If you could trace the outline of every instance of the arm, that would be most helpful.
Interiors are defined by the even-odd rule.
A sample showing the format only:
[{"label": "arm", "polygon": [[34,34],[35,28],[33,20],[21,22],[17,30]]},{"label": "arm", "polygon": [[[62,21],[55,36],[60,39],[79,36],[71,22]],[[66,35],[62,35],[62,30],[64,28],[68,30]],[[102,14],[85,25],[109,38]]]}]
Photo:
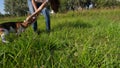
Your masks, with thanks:
[{"label": "arm", "polygon": [[35,1],[36,0],[32,0],[32,4],[36,12],[37,9],[37,7]]},{"label": "arm", "polygon": [[46,0],[42,3],[42,4],[33,14],[28,17],[27,17],[26,21],[28,21],[35,16],[35,18],[37,14],[38,15],[41,10],[45,7],[48,1]]}]

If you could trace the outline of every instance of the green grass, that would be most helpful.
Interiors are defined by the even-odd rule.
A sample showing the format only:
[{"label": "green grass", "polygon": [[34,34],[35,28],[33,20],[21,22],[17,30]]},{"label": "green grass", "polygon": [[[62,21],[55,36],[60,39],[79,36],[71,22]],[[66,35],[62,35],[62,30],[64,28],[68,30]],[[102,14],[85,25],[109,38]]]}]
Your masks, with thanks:
[{"label": "green grass", "polygon": [[[110,10],[84,10],[80,12],[70,12],[62,14],[51,15],[51,25],[52,29],[49,35],[45,30],[46,27],[44,21],[44,17],[40,16],[38,20],[38,27],[41,32],[40,35],[35,34],[30,26],[26,31],[27,32],[22,33],[20,37],[16,37],[14,34],[10,34],[7,38],[12,43],[6,44],[0,42],[0,68],[43,68],[41,67],[48,68],[120,68],[120,10],[118,9],[114,9]],[[18,21],[23,20],[26,18],[24,17],[20,17],[18,18],[2,18],[0,19],[1,23],[7,21]]]}]

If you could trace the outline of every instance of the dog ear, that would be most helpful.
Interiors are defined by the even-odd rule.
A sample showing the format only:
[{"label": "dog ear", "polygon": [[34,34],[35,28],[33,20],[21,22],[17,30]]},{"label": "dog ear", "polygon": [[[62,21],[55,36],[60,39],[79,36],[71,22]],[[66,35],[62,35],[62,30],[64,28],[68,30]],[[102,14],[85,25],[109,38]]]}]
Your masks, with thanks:
[{"label": "dog ear", "polygon": [[29,21],[31,24],[35,22],[37,19],[37,17],[32,17],[30,21]]},{"label": "dog ear", "polygon": [[37,17],[32,17],[32,18],[24,20],[24,22],[30,24],[34,23],[37,19]]},{"label": "dog ear", "polygon": [[34,23],[36,21],[39,14],[34,15],[28,14],[28,15],[25,21],[23,22],[27,22],[29,24]]}]

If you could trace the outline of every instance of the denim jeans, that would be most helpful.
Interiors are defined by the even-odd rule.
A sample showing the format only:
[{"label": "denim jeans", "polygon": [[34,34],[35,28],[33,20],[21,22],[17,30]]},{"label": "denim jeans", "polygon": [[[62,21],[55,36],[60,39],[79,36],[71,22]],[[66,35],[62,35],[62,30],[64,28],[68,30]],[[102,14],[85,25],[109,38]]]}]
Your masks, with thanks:
[{"label": "denim jeans", "polygon": [[[46,7],[42,9],[41,13],[44,15],[46,24],[46,30],[49,31],[50,31],[50,16],[49,11]],[[35,10],[34,9],[32,4],[32,0],[27,0],[30,13],[30,14],[34,13]],[[37,20],[34,24],[33,22],[33,26],[32,24],[34,31],[37,31]],[[41,3],[36,3],[37,7],[38,9],[40,5],[41,7]]]}]

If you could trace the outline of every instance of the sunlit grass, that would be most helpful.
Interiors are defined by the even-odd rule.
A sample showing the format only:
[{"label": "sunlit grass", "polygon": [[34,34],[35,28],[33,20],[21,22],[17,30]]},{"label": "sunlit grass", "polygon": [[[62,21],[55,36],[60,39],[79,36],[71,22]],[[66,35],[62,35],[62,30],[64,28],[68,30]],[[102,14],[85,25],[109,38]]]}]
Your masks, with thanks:
[{"label": "sunlit grass", "polygon": [[[70,12],[62,14],[51,15],[51,26],[52,28],[50,33],[47,33],[45,29],[46,27],[44,21],[44,17],[40,16],[38,20],[38,27],[41,33],[38,35],[34,33],[31,27],[30,27],[25,31],[27,32],[22,33],[20,37],[15,36],[14,34],[9,34],[11,35],[6,38],[12,43],[6,44],[0,42],[0,67],[3,68],[38,68],[42,67],[49,68],[119,68],[120,66],[120,37],[120,11],[119,9],[115,9],[113,10],[85,10],[78,12]],[[25,17],[20,17],[22,18],[12,18],[0,19],[1,23],[7,21],[20,21],[25,19]]]}]

